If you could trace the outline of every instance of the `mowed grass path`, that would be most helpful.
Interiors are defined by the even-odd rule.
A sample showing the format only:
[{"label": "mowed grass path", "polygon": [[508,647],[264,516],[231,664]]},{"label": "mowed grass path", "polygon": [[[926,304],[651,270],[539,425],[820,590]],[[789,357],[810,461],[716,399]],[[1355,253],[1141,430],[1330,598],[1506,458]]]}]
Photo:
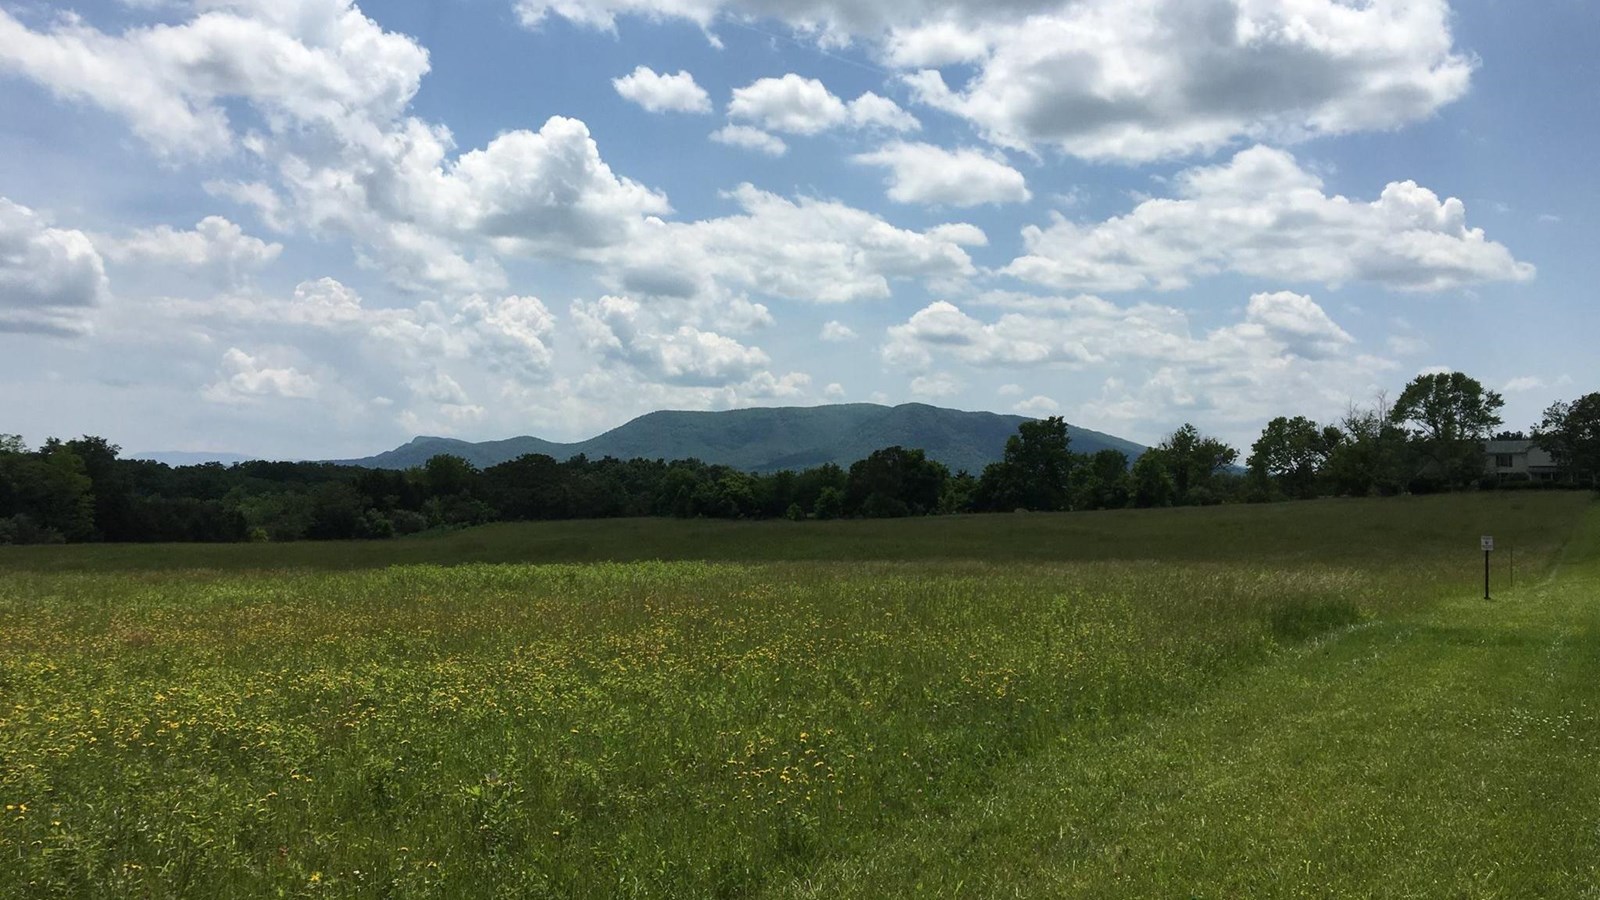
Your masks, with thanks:
[{"label": "mowed grass path", "polygon": [[992,793],[917,823],[864,855],[831,861],[819,871],[776,887],[768,896],[1157,897],[1600,897],[1600,515],[1591,512],[1554,567],[1487,602],[1467,591],[1423,610],[1374,621],[1325,636],[1264,667],[1241,674],[1192,704],[1142,720],[1126,730],[1076,732],[1012,767]]},{"label": "mowed grass path", "polygon": [[[421,541],[268,547],[72,547],[0,553],[0,840],[0,894],[22,896],[1274,896],[1582,896],[1595,890],[1600,783],[1595,702],[1600,523],[1587,496],[1522,494],[1116,514],[1002,516],[896,523],[594,523],[485,529]],[[1482,602],[1476,536],[1489,530],[1518,551],[1519,587],[1497,573],[1499,600]],[[636,559],[654,555],[690,561],[482,566],[482,559]],[[408,554],[447,563],[452,551],[469,566],[390,565]]]}]

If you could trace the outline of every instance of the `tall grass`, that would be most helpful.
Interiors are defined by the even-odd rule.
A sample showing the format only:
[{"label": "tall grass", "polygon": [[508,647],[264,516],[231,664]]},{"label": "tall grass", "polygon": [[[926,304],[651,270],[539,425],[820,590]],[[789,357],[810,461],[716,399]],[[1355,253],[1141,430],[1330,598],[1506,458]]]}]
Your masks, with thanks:
[{"label": "tall grass", "polygon": [[[740,896],[800,874],[831,856],[862,851],[890,829],[984,794],[999,768],[1075,733],[1105,729],[1203,692],[1220,678],[1328,629],[1417,607],[1472,583],[1453,532],[1478,533],[1470,505],[1435,505],[1403,547],[1323,545],[1327,561],[1283,534],[1318,527],[1327,507],[1189,512],[1135,525],[1157,535],[1127,558],[1068,562],[714,562],[695,560],[576,564],[422,564],[339,571],[44,571],[94,555],[30,556],[0,583],[0,876],[22,896],[453,896]],[[1545,565],[1583,505],[1557,496],[1495,511],[1531,571]],[[1258,547],[1254,560],[1195,561],[1180,549],[1224,531]],[[975,543],[990,521],[1037,523],[1035,559],[1069,516],[966,519]],[[616,556],[636,555],[630,523],[611,523]],[[1382,503],[1341,506],[1359,519]],[[1011,531],[1014,559],[1030,548]],[[1163,540],[1178,561],[1156,562]]]}]

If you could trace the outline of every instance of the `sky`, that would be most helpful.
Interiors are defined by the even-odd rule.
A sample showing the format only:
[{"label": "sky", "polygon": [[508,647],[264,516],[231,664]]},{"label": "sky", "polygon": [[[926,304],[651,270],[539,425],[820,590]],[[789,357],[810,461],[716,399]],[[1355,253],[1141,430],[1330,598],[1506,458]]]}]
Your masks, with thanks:
[{"label": "sky", "polygon": [[1526,429],[1550,403],[1600,389],[1594,286],[1600,282],[1600,178],[1592,159],[1600,124],[1600,9],[1590,0],[1408,0],[277,0],[0,0],[0,428],[29,440],[99,434],[129,450],[209,451],[284,458],[362,457],[418,436],[586,438],[651,410],[907,402],[1043,416],[1153,444],[1187,421],[1246,450],[1270,417],[1302,414],[1327,423],[1429,371],[1464,370],[1504,396],[1506,426]]}]

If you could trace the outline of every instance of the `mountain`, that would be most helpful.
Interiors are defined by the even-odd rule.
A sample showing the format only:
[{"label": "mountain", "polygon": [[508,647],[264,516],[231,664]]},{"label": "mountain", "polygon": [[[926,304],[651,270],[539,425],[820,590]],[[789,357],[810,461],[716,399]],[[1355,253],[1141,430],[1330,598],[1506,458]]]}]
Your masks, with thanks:
[{"label": "mountain", "polygon": [[198,465],[215,462],[228,465],[257,458],[234,453],[175,451],[142,451],[123,454],[122,458],[134,460],[147,460],[166,464],[173,467]]},{"label": "mountain", "polygon": [[[807,468],[830,462],[846,467],[876,450],[893,445],[922,449],[952,470],[979,473],[984,466],[1001,458],[1005,442],[1027,418],[986,412],[967,412],[912,403],[891,407],[872,404],[845,404],[809,407],[759,408],[711,412],[663,411],[647,414],[589,440],[563,444],[528,436],[476,443],[441,437],[419,437],[398,448],[368,458],[338,461],[346,464],[394,469],[421,465],[436,454],[455,454],[482,468],[534,452],[564,460],[581,453],[593,458],[697,459],[757,472]],[[1110,448],[1135,458],[1146,448],[1121,438],[1069,425],[1072,450],[1083,454]]]}]

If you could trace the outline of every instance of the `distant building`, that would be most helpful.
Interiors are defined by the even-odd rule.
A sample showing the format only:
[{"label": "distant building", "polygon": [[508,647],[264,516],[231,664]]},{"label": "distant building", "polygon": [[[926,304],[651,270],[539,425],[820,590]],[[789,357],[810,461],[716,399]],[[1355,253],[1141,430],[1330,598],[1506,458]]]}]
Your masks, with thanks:
[{"label": "distant building", "polygon": [[1535,445],[1531,439],[1493,440],[1485,442],[1485,472],[1502,480],[1519,481],[1555,481],[1561,478],[1560,469],[1549,452]]}]

